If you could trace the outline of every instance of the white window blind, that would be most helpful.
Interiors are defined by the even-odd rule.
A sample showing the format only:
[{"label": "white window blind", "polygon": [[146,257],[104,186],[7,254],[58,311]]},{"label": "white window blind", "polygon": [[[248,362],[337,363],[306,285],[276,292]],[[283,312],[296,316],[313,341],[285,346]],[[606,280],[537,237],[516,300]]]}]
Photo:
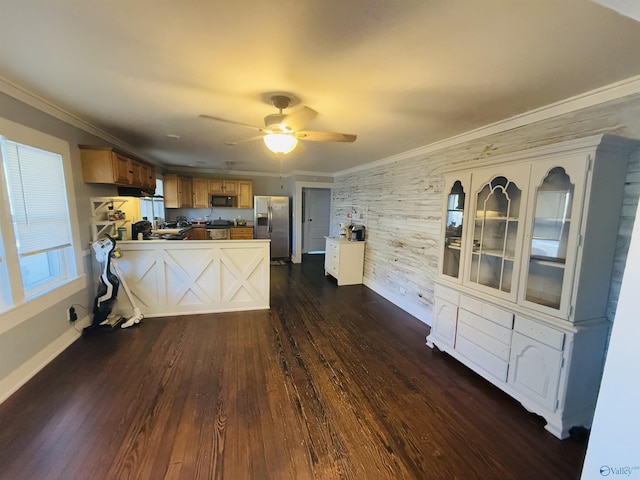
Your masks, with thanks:
[{"label": "white window blind", "polygon": [[8,182],[12,216],[15,230],[18,252],[22,257],[58,249],[70,246],[72,242],[62,157],[57,154],[7,140],[4,144],[5,169]]}]

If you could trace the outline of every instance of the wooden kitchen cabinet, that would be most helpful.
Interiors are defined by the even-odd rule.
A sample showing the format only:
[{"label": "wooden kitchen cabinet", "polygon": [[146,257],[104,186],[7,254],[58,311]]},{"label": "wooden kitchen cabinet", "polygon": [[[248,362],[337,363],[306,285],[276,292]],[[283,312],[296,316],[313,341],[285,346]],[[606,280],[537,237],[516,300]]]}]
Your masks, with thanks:
[{"label": "wooden kitchen cabinet", "polygon": [[579,426],[590,427],[603,367],[604,352],[609,328],[606,309],[628,158],[638,147],[638,142],[607,135],[599,135],[497,157],[493,166],[449,172],[444,176],[443,229],[439,275],[436,279],[432,328],[426,343],[451,355],[519,401],[523,407],[547,419],[546,429],[559,438],[567,438],[570,427]]},{"label": "wooden kitchen cabinet", "polygon": [[155,190],[156,180],[155,169],[145,164],[141,164],[140,173],[141,171],[141,180],[142,188],[146,190],[150,189]]},{"label": "wooden kitchen cabinet", "polygon": [[210,208],[210,200],[209,179],[205,178],[192,178],[192,191],[193,197],[192,208]]},{"label": "wooden kitchen cabinet", "polygon": [[325,266],[325,275],[330,275],[336,278],[338,286],[360,284],[363,282],[364,250],[365,245],[365,241],[351,241],[341,238],[326,237]]},{"label": "wooden kitchen cabinet", "polygon": [[140,187],[149,193],[153,194],[155,190],[155,171],[154,167],[131,156],[109,147],[102,147],[79,145],[84,183],[97,183],[131,187]]},{"label": "wooden kitchen cabinet", "polygon": [[253,233],[253,227],[235,227],[230,229],[230,240],[245,240],[254,238]]},{"label": "wooden kitchen cabinet", "polygon": [[209,239],[206,227],[193,227],[186,232],[186,236],[188,240],[207,240]]},{"label": "wooden kitchen cabinet", "polygon": [[173,174],[165,174],[163,182],[165,208],[188,208],[192,207],[192,179],[188,177],[183,177]]},{"label": "wooden kitchen cabinet", "polygon": [[[217,179],[202,177],[187,178],[174,174],[164,174],[165,206],[169,208],[210,208],[210,195],[220,195],[237,197],[237,208],[253,209],[253,184],[252,180]],[[190,201],[186,201],[189,194]],[[153,181],[155,187],[155,177]]]},{"label": "wooden kitchen cabinet", "polygon": [[238,180],[220,179],[209,179],[209,193],[213,195],[238,196]]},{"label": "wooden kitchen cabinet", "polygon": [[238,208],[253,209],[253,182],[249,180],[238,180]]}]

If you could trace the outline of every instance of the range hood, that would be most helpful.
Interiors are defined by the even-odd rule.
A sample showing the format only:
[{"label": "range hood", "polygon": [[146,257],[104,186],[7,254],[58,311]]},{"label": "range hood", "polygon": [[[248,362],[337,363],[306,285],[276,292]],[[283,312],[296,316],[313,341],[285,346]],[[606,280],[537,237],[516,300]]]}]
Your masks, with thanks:
[{"label": "range hood", "polygon": [[154,190],[148,189],[144,189],[140,187],[118,187],[118,196],[139,197],[154,197]]}]

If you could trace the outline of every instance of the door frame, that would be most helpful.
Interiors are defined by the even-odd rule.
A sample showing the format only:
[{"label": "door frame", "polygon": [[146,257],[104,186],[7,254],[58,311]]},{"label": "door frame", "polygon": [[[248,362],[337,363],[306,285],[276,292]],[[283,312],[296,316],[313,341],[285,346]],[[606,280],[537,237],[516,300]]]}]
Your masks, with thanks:
[{"label": "door frame", "polygon": [[331,213],[333,210],[333,200],[332,191],[334,183],[295,181],[295,192],[293,210],[293,221],[294,227],[293,231],[292,252],[291,261],[294,263],[302,263],[302,257],[302,188],[315,188],[328,189],[331,191],[330,198],[330,223],[332,217]]},{"label": "door frame", "polygon": [[[322,202],[323,206],[325,205],[328,210],[328,215],[329,215],[326,233],[323,235],[328,235],[330,228],[331,200],[331,190],[327,189],[315,188],[311,189],[304,187],[302,189],[302,204],[303,210],[301,220],[302,225],[301,244],[301,251],[303,255],[309,252],[308,242],[312,223],[308,221],[310,206],[308,200],[313,194],[312,190],[321,190],[323,194],[328,191],[329,196],[328,197],[329,203],[325,204]],[[322,245],[322,249],[324,252],[324,239]],[[313,251],[320,251],[319,247]]]}]

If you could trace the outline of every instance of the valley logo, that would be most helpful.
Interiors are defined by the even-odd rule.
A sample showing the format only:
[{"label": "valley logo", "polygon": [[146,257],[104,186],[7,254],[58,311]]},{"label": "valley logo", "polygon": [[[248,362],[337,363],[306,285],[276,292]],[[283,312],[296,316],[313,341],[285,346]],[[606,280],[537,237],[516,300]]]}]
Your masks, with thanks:
[{"label": "valley logo", "polygon": [[618,467],[612,467],[605,465],[600,467],[599,472],[601,476],[606,477],[611,475],[614,476],[618,476],[620,475],[629,477],[636,471],[640,471],[640,466],[636,466],[632,467],[628,466]]}]

